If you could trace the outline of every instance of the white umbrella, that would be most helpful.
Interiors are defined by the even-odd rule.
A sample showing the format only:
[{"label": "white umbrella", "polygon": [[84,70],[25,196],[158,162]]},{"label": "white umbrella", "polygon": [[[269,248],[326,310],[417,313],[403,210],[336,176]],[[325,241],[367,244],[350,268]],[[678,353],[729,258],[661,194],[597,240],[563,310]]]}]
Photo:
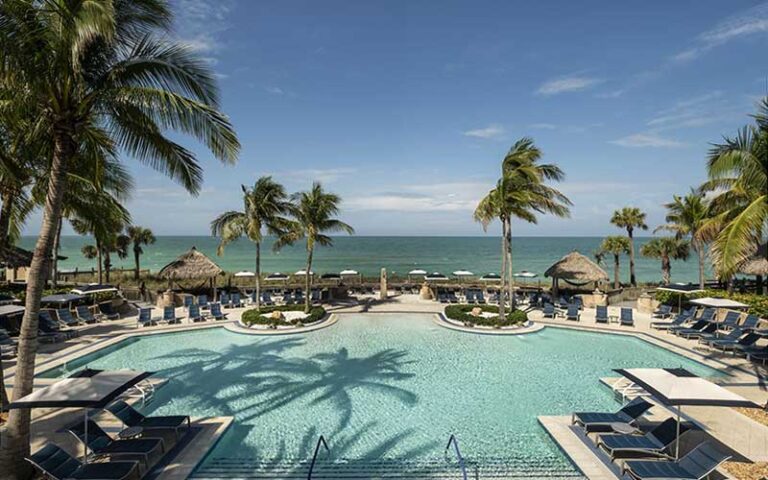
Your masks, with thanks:
[{"label": "white umbrella", "polygon": [[288,275],[280,273],[281,272],[276,272],[267,276],[266,279],[268,281],[284,281],[289,279]]},{"label": "white umbrella", "polygon": [[351,269],[347,269],[343,270],[338,274],[343,275],[356,275],[360,274],[356,271]]},{"label": "white umbrella", "polygon": [[474,273],[470,271],[464,270],[460,270],[452,272],[453,275],[457,277],[461,277],[474,276]]},{"label": "white umbrella", "polygon": [[420,269],[415,269],[408,272],[408,280],[411,281],[411,276],[421,276],[423,277],[427,275],[427,271]]},{"label": "white umbrella", "polygon": [[536,278],[538,275],[535,273],[526,271],[522,271],[517,273],[513,274],[513,277],[530,279],[531,278]]},{"label": "white umbrella", "polygon": [[[304,270],[300,270],[294,273],[296,274],[293,275],[302,276],[307,275],[306,271]],[[314,276],[314,272],[310,270],[309,275]]]},{"label": "white umbrella", "polygon": [[240,271],[236,273],[235,272],[234,277],[255,277],[255,273],[250,271]]},{"label": "white umbrella", "polygon": [[489,273],[484,275],[480,278],[481,281],[488,282],[500,281],[501,280],[501,276],[497,274],[493,273]]},{"label": "white umbrella", "polygon": [[706,307],[715,308],[719,308],[742,309],[749,308],[749,306],[743,303],[728,299],[708,297],[703,297],[705,298],[701,298],[690,300],[690,303]]},{"label": "white umbrella", "polygon": [[433,273],[426,275],[425,276],[425,280],[430,281],[444,280],[448,280],[448,277],[438,272],[433,272]]}]

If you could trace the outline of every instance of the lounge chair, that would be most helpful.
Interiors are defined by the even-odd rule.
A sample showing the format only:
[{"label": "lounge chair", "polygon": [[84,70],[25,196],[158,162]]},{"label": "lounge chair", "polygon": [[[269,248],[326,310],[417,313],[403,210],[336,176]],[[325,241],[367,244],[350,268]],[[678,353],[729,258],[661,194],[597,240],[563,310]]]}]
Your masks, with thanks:
[{"label": "lounge chair", "polygon": [[303,303],[305,300],[304,294],[302,290],[297,289],[294,293],[295,302],[298,304]]},{"label": "lounge chair", "polygon": [[747,331],[756,330],[758,325],[760,321],[759,317],[756,315],[748,315],[740,326],[741,330]]},{"label": "lounge chair", "polygon": [[741,315],[739,312],[733,311],[728,311],[723,321],[717,324],[719,330],[723,330],[728,331],[733,329],[739,326],[738,322],[739,322]]},{"label": "lounge chair", "polygon": [[620,313],[620,326],[634,326],[633,311],[631,308],[622,307]]},{"label": "lounge chair", "polygon": [[548,303],[544,305],[543,312],[543,317],[546,318],[552,318],[554,319],[556,315],[555,306],[550,303]]},{"label": "lounge chair", "polygon": [[447,296],[448,295],[442,292],[438,292],[437,297],[439,303],[447,304],[449,301]]},{"label": "lounge chair", "polygon": [[719,465],[730,459],[731,455],[723,453],[716,449],[711,442],[704,442],[682,458],[676,461],[640,460],[629,460],[624,464],[623,473],[636,480],[652,479],[657,480],[663,479],[678,480],[701,480],[716,470]]},{"label": "lounge chair", "polygon": [[207,308],[208,304],[208,300],[207,295],[199,295],[197,298],[197,303],[199,307],[204,308],[202,309]]},{"label": "lounge chair", "polygon": [[53,319],[49,310],[39,310],[39,329],[45,333],[58,333],[62,334],[68,338],[72,338],[78,336],[78,331],[74,329],[60,325],[57,321]]},{"label": "lounge chair", "polygon": [[143,437],[138,439],[120,440],[113,440],[94,420],[87,420],[87,444],[86,440],[86,422],[78,421],[66,428],[73,435],[97,457],[109,456],[110,458],[119,457],[124,457],[134,460],[139,460],[147,468],[162,457],[165,452],[162,438]]},{"label": "lounge chair", "polygon": [[45,477],[56,480],[72,479],[89,480],[120,480],[136,478],[140,477],[138,461],[114,461],[84,464],[56,445],[49,443],[25,459],[30,463]]},{"label": "lounge chair", "polygon": [[652,318],[656,318],[665,319],[671,317],[672,311],[672,307],[668,305],[660,305],[658,309],[652,314]]},{"label": "lounge chair", "polygon": [[285,306],[286,305],[292,305],[295,303],[292,294],[290,292],[283,294],[283,298],[282,300]]},{"label": "lounge chair", "polygon": [[459,302],[459,300],[455,293],[456,292],[450,291],[452,292],[448,292],[447,296],[449,303],[454,304],[460,303]]},{"label": "lounge chair", "polygon": [[760,362],[765,366],[768,362],[768,346],[760,348],[754,348],[744,351],[746,356],[747,360],[754,362]]},{"label": "lounge chair", "polygon": [[705,308],[698,320],[702,320],[708,322],[713,322],[715,318],[716,310],[712,308]]},{"label": "lounge chair", "polygon": [[595,319],[596,323],[600,323],[609,324],[608,306],[602,306],[598,305],[596,308]]},{"label": "lounge chair", "polygon": [[[749,332],[745,336],[741,338],[735,343],[726,348],[732,351],[734,355],[747,355],[749,351],[753,349],[755,345],[762,337],[759,333]],[[719,348],[723,345],[718,345]]]},{"label": "lounge chair", "polygon": [[106,301],[108,302],[103,302],[98,304],[98,308],[100,312],[103,316],[109,320],[114,320],[120,318],[120,314],[114,310],[111,301]]},{"label": "lounge chair", "polygon": [[611,423],[627,423],[632,424],[642,415],[654,405],[639,397],[628,403],[615,413],[605,412],[576,412],[572,414],[572,424],[582,426],[586,432],[597,432],[601,431],[606,432],[612,431]]},{"label": "lounge chair", "polygon": [[156,319],[152,317],[151,313],[152,309],[150,308],[139,308],[139,314],[137,318],[137,326],[142,326],[144,327],[149,326],[153,326],[157,325]]},{"label": "lounge chair", "polygon": [[194,302],[194,297],[193,297],[190,295],[185,295],[183,298],[183,305],[185,308],[189,308]]},{"label": "lounge chair", "polygon": [[175,307],[171,305],[164,307],[163,312],[163,316],[162,320],[168,324],[181,324],[181,317],[177,317],[175,311]]},{"label": "lounge chair", "polygon": [[263,305],[271,306],[275,304],[269,292],[262,292],[260,296],[260,303]]},{"label": "lounge chair", "polygon": [[684,325],[679,326],[671,327],[667,329],[668,333],[677,334],[678,331],[688,331],[690,330],[697,331],[709,324],[706,320],[698,320],[690,326],[682,326]]},{"label": "lounge chair", "polygon": [[561,309],[567,309],[568,305],[572,302],[569,302],[567,298],[563,296],[561,296],[557,302],[557,306]]},{"label": "lounge chair", "polygon": [[717,332],[717,323],[707,323],[705,326],[696,331],[692,330],[679,330],[675,333],[680,337],[688,339],[697,339],[704,335],[708,335]]},{"label": "lounge chair", "polygon": [[475,296],[474,291],[468,289],[465,293],[465,300],[467,304],[475,303]]},{"label": "lounge chair", "polygon": [[322,299],[321,292],[320,290],[313,289],[311,293],[311,303],[315,304],[319,304],[322,303]]},{"label": "lounge chair", "polygon": [[119,400],[109,405],[106,409],[128,427],[140,427],[146,430],[172,430],[177,439],[190,429],[190,416],[145,416],[123,401]]},{"label": "lounge chair", "polygon": [[65,308],[57,309],[57,316],[59,321],[67,326],[81,325],[81,322],[73,317],[71,311]]},{"label": "lounge chair", "polygon": [[201,315],[199,306],[194,304],[189,306],[188,316],[189,320],[196,323],[205,321],[205,318]]},{"label": "lounge chair", "polygon": [[[605,450],[612,459],[643,456],[660,457],[666,449],[677,440],[677,421],[673,418],[669,418],[655,427],[644,435],[602,434],[598,436],[597,446]],[[690,429],[686,425],[680,425],[680,435]]]},{"label": "lounge chair", "polygon": [[210,316],[216,320],[225,320],[228,314],[222,312],[221,304],[217,302],[210,304]]},{"label": "lounge chair", "polygon": [[477,291],[475,294],[475,300],[477,304],[486,304],[486,300],[482,291]]},{"label": "lounge chair", "polygon": [[566,320],[579,321],[580,319],[580,314],[579,310],[578,305],[574,304],[570,304],[567,308],[566,316]]},{"label": "lounge chair", "polygon": [[737,329],[732,330],[727,334],[723,336],[719,336],[717,332],[703,334],[699,336],[699,343],[708,345],[712,346],[713,342],[725,343],[736,342],[745,332],[739,328],[735,328]]},{"label": "lounge chair", "polygon": [[676,316],[673,320],[669,321],[659,322],[651,322],[650,326],[654,329],[659,330],[667,330],[677,328],[685,328],[683,325],[691,320],[692,316],[692,312],[684,311]]},{"label": "lounge chair", "polygon": [[76,307],[76,312],[78,319],[79,319],[87,324],[98,323],[102,320],[99,317],[95,316],[88,307],[89,306],[81,305]]},{"label": "lounge chair", "polygon": [[17,342],[10,336],[6,330],[0,329],[0,356],[4,355],[8,355],[14,358],[17,354]]}]

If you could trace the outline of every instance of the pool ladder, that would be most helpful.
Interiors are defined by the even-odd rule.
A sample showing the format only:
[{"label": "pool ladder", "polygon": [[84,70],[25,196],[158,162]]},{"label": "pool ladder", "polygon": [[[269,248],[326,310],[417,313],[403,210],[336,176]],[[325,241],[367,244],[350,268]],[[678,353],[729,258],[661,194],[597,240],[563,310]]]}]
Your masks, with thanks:
[{"label": "pool ladder", "polygon": [[311,480],[314,469],[319,451],[320,447],[323,446],[328,454],[330,450],[326,441],[323,435],[320,435],[316,444],[313,456],[311,462],[307,477],[307,480]]}]

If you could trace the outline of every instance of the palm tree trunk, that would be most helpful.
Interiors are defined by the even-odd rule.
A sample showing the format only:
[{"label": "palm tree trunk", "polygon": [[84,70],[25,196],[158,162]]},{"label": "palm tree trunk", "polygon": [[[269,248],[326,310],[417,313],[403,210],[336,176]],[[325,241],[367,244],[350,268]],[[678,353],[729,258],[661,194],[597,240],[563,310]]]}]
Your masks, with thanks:
[{"label": "palm tree trunk", "polygon": [[671,281],[671,263],[669,258],[669,256],[662,257],[662,280],[665,285],[669,285]]},{"label": "palm tree trunk", "polygon": [[13,191],[9,189],[3,191],[0,199],[2,202],[2,207],[0,207],[0,246],[7,246],[9,243],[9,237],[10,225],[13,207]]},{"label": "palm tree trunk", "polygon": [[307,265],[305,273],[305,313],[309,314],[311,307],[311,286],[312,277],[311,273],[313,254],[313,247],[308,245],[308,252]]},{"label": "palm tree trunk", "polygon": [[507,261],[506,268],[507,268],[508,294],[510,301],[510,311],[513,311],[515,306],[514,297],[514,274],[512,264],[512,253],[511,218],[508,218],[507,220],[506,239],[507,237],[506,248]]},{"label": "palm tree trunk", "polygon": [[97,252],[97,261],[98,279],[98,283],[101,284],[103,283],[103,263],[102,246],[97,242],[96,246]]},{"label": "palm tree trunk", "polygon": [[[14,379],[13,400],[16,401],[32,392],[35,369],[35,359],[37,351],[38,319],[41,298],[45,285],[46,271],[52,250],[55,231],[61,215],[63,195],[66,186],[67,164],[77,151],[70,129],[55,124],[53,133],[54,141],[54,149],[41,227],[34,251],[27,277],[25,311],[20,329],[16,370]],[[0,464],[3,478],[27,478],[30,473],[30,466],[24,459],[30,453],[30,409],[15,409],[10,411],[6,429],[0,451]]]},{"label": "palm tree trunk", "polygon": [[0,407],[3,412],[7,411],[7,407],[9,403],[9,399],[5,385],[4,368],[3,370],[2,361],[0,361]]},{"label": "palm tree trunk", "polygon": [[629,252],[630,270],[630,284],[633,288],[637,286],[635,272],[635,253],[633,235],[633,231],[630,229],[627,230],[630,244]]},{"label": "palm tree trunk", "polygon": [[111,259],[111,255],[108,249],[107,248],[104,254],[104,270],[106,283],[109,283],[110,281]]},{"label": "palm tree trunk", "polygon": [[507,240],[506,231],[507,228],[506,221],[503,217],[501,220],[502,226],[502,234],[501,236],[502,240],[501,244],[502,252],[502,259],[500,275],[501,279],[499,297],[499,319],[505,319],[505,305],[506,283],[507,256],[506,254],[507,248],[506,244]]},{"label": "palm tree trunk", "polygon": [[134,246],[135,269],[134,276],[135,280],[139,280],[140,276],[140,256],[139,249]]},{"label": "palm tree trunk", "polygon": [[53,288],[57,288],[58,274],[58,259],[60,248],[60,241],[63,219],[59,218],[57,227],[56,232],[51,260],[52,267],[51,270],[52,277],[51,282]]},{"label": "palm tree trunk", "polygon": [[699,288],[704,290],[705,286],[705,254],[703,246],[697,242],[694,247],[697,253],[698,257],[699,281]]},{"label": "palm tree trunk", "polygon": [[261,277],[260,262],[260,242],[255,242],[256,246],[255,274],[255,303],[257,311],[260,307],[260,295],[261,291],[260,286]]},{"label": "palm tree trunk", "polygon": [[618,289],[621,288],[620,275],[620,255],[618,254],[614,254],[614,289]]}]

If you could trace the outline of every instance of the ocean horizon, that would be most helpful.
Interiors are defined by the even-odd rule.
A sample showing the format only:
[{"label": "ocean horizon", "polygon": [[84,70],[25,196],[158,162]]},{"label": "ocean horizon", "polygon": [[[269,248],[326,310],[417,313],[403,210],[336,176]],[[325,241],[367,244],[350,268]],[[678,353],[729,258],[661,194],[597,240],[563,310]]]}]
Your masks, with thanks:
[{"label": "ocean horizon", "polygon": [[[500,238],[495,236],[371,236],[334,236],[334,247],[316,247],[312,270],[318,274],[353,269],[366,276],[377,276],[382,268],[386,268],[390,275],[405,275],[408,271],[418,268],[450,275],[453,271],[468,270],[478,275],[500,271]],[[179,255],[193,246],[207,255],[225,270],[231,272],[255,269],[255,246],[247,240],[239,240],[227,246],[222,256],[215,255],[219,239],[209,236],[176,235],[172,236],[157,236],[156,244],[144,246],[144,253],[141,257],[141,268],[156,272]],[[522,236],[513,238],[513,270],[535,272],[543,282],[543,273],[548,267],[565,255],[575,250],[594,259],[594,254],[604,237],[570,236]],[[306,253],[302,242],[276,253],[272,251],[272,238],[267,238],[262,248],[262,272],[292,273],[306,267]],[[94,243],[90,237],[66,235],[61,238],[60,254],[68,259],[59,262],[59,270],[88,269],[96,268],[96,261],[87,259],[81,253],[82,246]],[[642,282],[658,282],[662,279],[660,261],[639,256],[640,246],[654,237],[637,237],[635,241],[637,278]],[[672,281],[677,282],[697,282],[697,258],[693,256],[686,261],[672,261]],[[124,260],[112,255],[113,268],[134,268],[133,251]],[[629,256],[621,258],[621,280],[626,283],[629,278]],[[33,249],[36,236],[23,236],[19,243],[22,248]],[[613,258],[609,257],[603,266],[613,280]]]}]

